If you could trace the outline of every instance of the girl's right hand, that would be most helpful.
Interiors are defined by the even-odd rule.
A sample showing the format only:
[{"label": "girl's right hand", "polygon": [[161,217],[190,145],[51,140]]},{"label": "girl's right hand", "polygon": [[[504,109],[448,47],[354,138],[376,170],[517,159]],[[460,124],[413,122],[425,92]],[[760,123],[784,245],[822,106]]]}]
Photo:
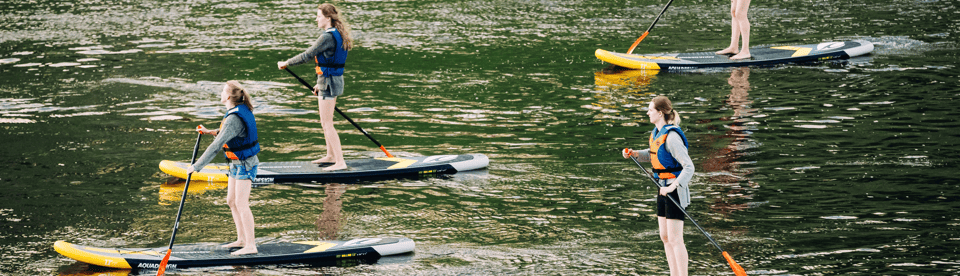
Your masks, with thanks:
[{"label": "girl's right hand", "polygon": [[287,68],[288,65],[287,62],[283,61],[281,61],[277,63],[278,69],[282,70]]},{"label": "girl's right hand", "polygon": [[211,131],[205,128],[204,126],[200,125],[197,128],[198,131],[202,134],[211,134]]},{"label": "girl's right hand", "polygon": [[623,158],[629,158],[633,156],[634,152],[632,149],[626,148],[622,151]]}]

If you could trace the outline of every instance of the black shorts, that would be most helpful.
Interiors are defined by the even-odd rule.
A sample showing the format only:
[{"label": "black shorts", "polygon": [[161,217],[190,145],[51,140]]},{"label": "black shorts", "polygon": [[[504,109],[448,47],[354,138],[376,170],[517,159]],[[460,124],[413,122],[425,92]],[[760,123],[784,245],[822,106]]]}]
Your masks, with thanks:
[{"label": "black shorts", "polygon": [[[683,212],[679,206],[664,196],[660,195],[658,191],[657,198],[657,217],[664,217],[668,219],[673,219],[684,220],[685,216]],[[678,191],[675,190],[667,195],[672,198],[678,203],[680,203]]]}]

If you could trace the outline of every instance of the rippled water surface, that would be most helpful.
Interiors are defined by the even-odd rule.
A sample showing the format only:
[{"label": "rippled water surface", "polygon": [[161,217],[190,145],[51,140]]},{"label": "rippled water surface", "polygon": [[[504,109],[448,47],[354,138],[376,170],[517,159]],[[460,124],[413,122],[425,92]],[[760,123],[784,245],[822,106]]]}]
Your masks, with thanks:
[{"label": "rippled water surface", "polygon": [[[655,17],[666,1],[448,1],[434,1],[350,1],[337,3],[358,39],[349,59],[346,92],[337,104],[396,155],[483,153],[491,158],[489,169],[442,178],[317,185],[308,183],[259,187],[251,195],[258,236],[264,242],[404,236],[417,241],[416,253],[366,262],[314,266],[220,267],[177,271],[197,275],[270,274],[478,275],[666,274],[668,270],[657,231],[653,190],[630,161],[620,158],[620,148],[644,148],[651,125],[643,113],[653,95],[669,95],[682,115],[697,171],[692,181],[693,203],[688,210],[751,275],[943,275],[960,273],[957,166],[960,153],[958,42],[960,15],[955,0],[755,1],[750,9],[754,45],[813,43],[861,38],[877,45],[872,55],[837,63],[674,73],[611,70],[592,55],[596,48],[624,51]],[[197,124],[216,125],[223,111],[217,96],[225,81],[238,79],[256,98],[263,161],[313,160],[325,151],[314,99],[275,64],[302,51],[319,36],[314,21],[316,3],[296,1],[98,1],[0,0],[0,184],[0,274],[86,275],[110,272],[65,258],[51,248],[56,239],[100,247],[166,246],[183,184],[157,170],[161,159],[188,160]],[[717,50],[729,44],[729,0],[676,1],[636,52],[647,53]],[[177,242],[224,242],[234,237],[222,183],[192,183]],[[689,223],[685,231],[692,275],[731,274],[718,251]],[[375,156],[380,152],[360,133],[339,118],[337,124],[348,159]],[[296,73],[310,75],[309,65],[295,68]]]}]

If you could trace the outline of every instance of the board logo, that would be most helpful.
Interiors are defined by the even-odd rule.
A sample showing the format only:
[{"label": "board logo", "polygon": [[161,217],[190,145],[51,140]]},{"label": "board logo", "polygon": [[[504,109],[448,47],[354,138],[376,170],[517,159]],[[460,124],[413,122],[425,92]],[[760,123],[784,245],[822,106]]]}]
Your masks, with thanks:
[{"label": "board logo", "polygon": [[357,239],[351,240],[343,244],[342,247],[354,246],[370,244],[375,243],[381,241],[381,239],[379,238],[363,238],[361,239]]},{"label": "board logo", "polygon": [[274,178],[255,178],[253,182],[254,183],[272,183],[274,182]]},{"label": "board logo", "polygon": [[422,161],[422,163],[423,163],[446,162],[454,159],[457,158],[457,155],[441,155],[437,156],[432,156]]},{"label": "board logo", "polygon": [[[154,269],[158,269],[159,267],[159,263],[139,263],[137,267],[139,268]],[[175,264],[169,264],[165,267],[168,269],[172,268],[176,268],[177,265]]]},{"label": "board logo", "polygon": [[843,47],[846,44],[843,42],[824,42],[826,43],[822,43],[818,44],[816,50],[818,51],[822,51],[835,49]]}]

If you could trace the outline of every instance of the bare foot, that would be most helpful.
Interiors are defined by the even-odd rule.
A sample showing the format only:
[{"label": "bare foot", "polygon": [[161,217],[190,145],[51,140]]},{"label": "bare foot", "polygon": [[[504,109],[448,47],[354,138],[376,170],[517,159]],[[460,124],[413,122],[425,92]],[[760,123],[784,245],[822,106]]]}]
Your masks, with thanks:
[{"label": "bare foot", "polygon": [[238,250],[231,253],[231,255],[236,255],[234,256],[242,255],[253,254],[257,254],[258,252],[256,246],[251,246],[248,248],[249,247],[244,247]]},{"label": "bare foot", "polygon": [[751,58],[751,54],[749,52],[745,51],[731,57],[729,58],[732,60],[749,59]]},{"label": "bare foot", "polygon": [[335,164],[330,166],[323,169],[323,171],[331,171],[342,170],[347,169],[347,165],[344,163],[337,163]]},{"label": "bare foot", "polygon": [[734,47],[729,47],[722,50],[715,52],[715,54],[720,55],[735,54],[739,53],[738,48]]},{"label": "bare foot", "polygon": [[223,245],[222,247],[225,248],[232,248],[243,247],[243,242],[241,241],[235,241],[235,242]]},{"label": "bare foot", "polygon": [[312,161],[311,163],[315,164],[334,163],[334,158],[331,156],[325,156],[325,157]]}]

